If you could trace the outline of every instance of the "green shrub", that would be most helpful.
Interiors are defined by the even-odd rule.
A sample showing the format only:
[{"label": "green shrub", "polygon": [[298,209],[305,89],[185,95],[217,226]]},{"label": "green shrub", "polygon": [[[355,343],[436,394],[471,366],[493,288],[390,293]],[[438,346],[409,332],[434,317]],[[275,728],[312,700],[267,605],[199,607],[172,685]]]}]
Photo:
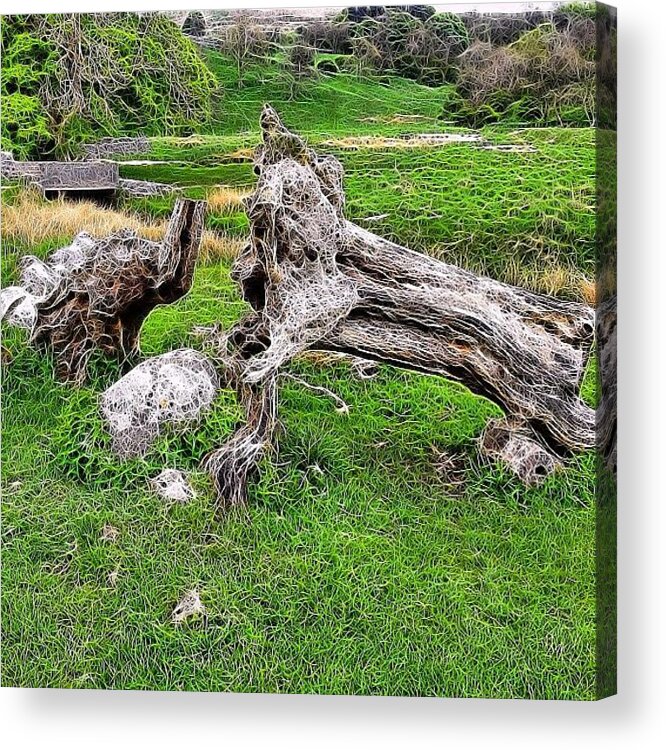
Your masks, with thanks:
[{"label": "green shrub", "polygon": [[304,44],[317,50],[340,54],[344,54],[350,52],[350,26],[348,23],[323,20],[317,19],[308,23],[301,27],[300,31]]},{"label": "green shrub", "polygon": [[18,159],[26,159],[35,154],[46,151],[52,143],[52,139],[46,115],[38,97],[15,93],[9,94],[2,92],[2,125],[1,146],[3,150],[10,150]]},{"label": "green shrub", "polygon": [[469,37],[466,27],[454,13],[435,13],[421,18],[401,8],[387,8],[384,15],[378,18],[366,18],[351,27],[351,41],[353,52],[359,59],[359,69],[375,68],[383,73],[394,73],[430,85],[439,86],[452,76],[452,61],[469,45]]},{"label": "green shrub", "polygon": [[45,16],[7,16],[2,19],[2,94],[3,98],[2,145],[23,157],[68,157],[75,154],[80,143],[103,136],[114,136],[144,132],[148,134],[186,134],[207,121],[217,83],[191,42],[172,21],[160,14],[57,14]]},{"label": "green shrub", "polygon": [[450,55],[459,55],[470,45],[470,38],[469,33],[465,25],[460,16],[454,13],[443,12],[437,13],[430,17],[427,22],[428,26],[438,38],[449,45],[449,51]]},{"label": "green shrub", "polygon": [[494,46],[489,42],[476,41],[459,57],[457,85],[461,98],[454,116],[460,123],[475,127],[494,122],[525,124],[587,126],[595,124],[596,113],[594,91],[595,64],[590,58],[593,54],[594,22],[583,17],[561,32],[552,22],[544,23],[523,33],[516,41],[504,46]]}]

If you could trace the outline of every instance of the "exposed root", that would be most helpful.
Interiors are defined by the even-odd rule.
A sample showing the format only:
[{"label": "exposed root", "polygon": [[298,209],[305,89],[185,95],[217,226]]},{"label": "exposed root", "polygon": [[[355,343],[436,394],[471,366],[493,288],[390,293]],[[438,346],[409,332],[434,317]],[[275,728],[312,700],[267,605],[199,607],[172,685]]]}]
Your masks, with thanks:
[{"label": "exposed root", "polygon": [[246,414],[246,423],[238,427],[230,439],[220,448],[211,453],[205,460],[204,465],[213,477],[219,500],[224,508],[242,505],[247,501],[248,480],[256,473],[260,461],[270,447],[277,424],[277,392],[276,375],[271,375],[260,384],[240,384],[238,390],[239,401],[244,405]]},{"label": "exposed root", "polygon": [[281,373],[282,377],[289,379],[310,390],[317,393],[321,393],[334,401],[336,405],[336,410],[338,413],[347,414],[349,413],[349,407],[343,399],[329,389],[322,386],[318,386],[311,384],[304,380],[290,373]]},{"label": "exposed root", "polygon": [[298,358],[321,366],[340,361],[348,363],[355,375],[360,379],[373,379],[379,373],[379,367],[377,363],[366,359],[342,352],[336,352],[312,350],[304,353]]}]

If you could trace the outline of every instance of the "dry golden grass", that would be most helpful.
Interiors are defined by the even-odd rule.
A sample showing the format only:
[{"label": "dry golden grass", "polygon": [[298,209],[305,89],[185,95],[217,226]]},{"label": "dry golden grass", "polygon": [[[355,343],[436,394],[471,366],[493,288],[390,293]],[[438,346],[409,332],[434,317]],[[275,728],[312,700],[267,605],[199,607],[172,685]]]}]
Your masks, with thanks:
[{"label": "dry golden grass", "polygon": [[435,257],[483,276],[488,276],[515,286],[524,288],[542,294],[572,299],[594,306],[599,292],[598,284],[576,268],[551,263],[542,266],[526,265],[516,260],[508,260],[499,274],[484,262],[470,263],[464,249],[433,247],[429,253]]},{"label": "dry golden grass", "polygon": [[[123,228],[133,229],[138,235],[154,241],[160,241],[165,234],[167,221],[152,221],[135,214],[101,206],[90,201],[44,200],[38,191],[23,190],[12,204],[2,204],[1,227],[3,239],[17,243],[28,248],[56,238],[69,242],[79,231],[85,231],[94,236],[105,236]],[[615,276],[609,271],[597,284],[575,269],[556,265],[539,269],[508,263],[502,281],[550,295],[572,297],[594,306],[600,290],[607,293],[615,288]],[[232,261],[242,246],[243,240],[206,230],[203,237],[200,255],[201,262],[206,263],[222,260]],[[242,209],[242,199],[249,193],[224,187],[213,189],[208,196],[209,210],[216,213],[225,213]],[[444,260],[466,266],[464,257],[457,258],[455,252],[446,254]],[[473,268],[478,273],[491,275],[486,268]],[[441,257],[441,252],[433,251],[434,257]]]},{"label": "dry golden grass", "polygon": [[539,293],[553,296],[573,298],[591,305],[595,305],[596,295],[596,287],[594,281],[589,279],[576,269],[555,265],[540,270],[510,266],[510,272],[505,280],[509,283],[530,289]]},{"label": "dry golden grass", "polygon": [[414,123],[433,118],[429,118],[424,115],[416,114],[401,114],[397,113],[392,115],[383,115],[360,118],[360,122],[380,123],[389,124],[403,124]]},{"label": "dry golden grass", "polygon": [[617,281],[616,268],[614,263],[609,263],[608,265],[603,267],[600,272],[597,280],[596,289],[596,293],[600,302],[607,299],[609,297],[617,294]]},{"label": "dry golden grass", "polygon": [[226,213],[236,210],[242,210],[243,206],[242,200],[250,194],[250,191],[242,191],[226,187],[216,187],[207,195],[208,207],[211,212],[216,213]]},{"label": "dry golden grass", "polygon": [[597,299],[597,286],[593,281],[586,278],[582,278],[579,283],[580,292],[583,301],[592,306],[596,305]]},{"label": "dry golden grass", "polygon": [[227,155],[225,160],[232,161],[252,161],[254,157],[255,149],[250,147],[246,147],[244,148],[240,148],[232,152]]},{"label": "dry golden grass", "polygon": [[[27,247],[36,246],[52,238],[70,239],[83,230],[94,236],[102,237],[124,228],[135,230],[138,235],[154,241],[160,241],[164,236],[168,220],[151,221],[132,213],[104,207],[89,201],[45,200],[35,191],[25,189],[13,203],[2,205],[1,230],[3,239],[18,243]],[[233,260],[242,244],[240,240],[205,229],[200,254],[202,262],[217,260]]]}]

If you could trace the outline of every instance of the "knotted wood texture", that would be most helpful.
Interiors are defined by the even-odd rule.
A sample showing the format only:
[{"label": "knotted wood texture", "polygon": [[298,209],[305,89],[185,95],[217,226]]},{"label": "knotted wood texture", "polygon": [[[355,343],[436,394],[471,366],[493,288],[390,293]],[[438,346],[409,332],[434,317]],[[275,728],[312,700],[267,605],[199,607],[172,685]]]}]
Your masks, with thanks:
[{"label": "knotted wood texture", "polygon": [[202,236],[205,206],[204,201],[178,200],[175,205],[164,240],[157,242],[138,237],[133,231],[123,230],[103,238],[94,238],[84,232],[80,233],[69,246],[56,251],[45,262],[28,255],[22,261],[21,285],[3,290],[0,299],[0,317],[29,330],[31,343],[53,351],[58,377],[82,383],[86,378],[88,362],[95,349],[123,360],[137,353],[139,331],[144,320],[155,306],[175,302],[190,289]]},{"label": "knotted wood texture", "polygon": [[255,154],[256,190],[245,202],[251,225],[251,239],[236,261],[232,273],[253,311],[217,341],[219,356],[246,409],[247,420],[224,446],[208,457],[207,464],[215,478],[223,504],[238,504],[246,498],[247,480],[270,443],[277,420],[277,375],[280,367],[309,348],[340,352],[458,381],[501,406],[507,418],[489,425],[480,443],[483,451],[506,462],[525,482],[535,482],[555,468],[569,453],[595,447],[595,412],[580,399],[579,392],[594,335],[594,312],[586,305],[546,297],[476,275],[382,239],[344,219],[343,169],[335,157],[321,157],[300,138],[286,129],[272,107],[265,106],[261,118],[263,142]]}]

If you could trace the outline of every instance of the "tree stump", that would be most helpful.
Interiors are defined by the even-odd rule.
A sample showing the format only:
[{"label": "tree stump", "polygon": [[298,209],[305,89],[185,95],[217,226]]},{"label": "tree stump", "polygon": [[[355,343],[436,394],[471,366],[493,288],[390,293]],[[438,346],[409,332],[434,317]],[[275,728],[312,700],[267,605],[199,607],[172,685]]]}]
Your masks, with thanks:
[{"label": "tree stump", "polygon": [[138,237],[134,231],[123,230],[103,238],[94,238],[84,232],[79,233],[70,246],[57,250],[45,262],[29,255],[22,259],[21,285],[7,288],[0,294],[0,318],[29,330],[31,342],[54,352],[58,378],[82,383],[86,378],[88,361],[96,349],[123,361],[138,352],[138,335],[143,322],[153,308],[161,304],[169,304],[180,298],[190,289],[203,231],[205,202],[181,199],[176,202],[164,240],[156,242]]}]

